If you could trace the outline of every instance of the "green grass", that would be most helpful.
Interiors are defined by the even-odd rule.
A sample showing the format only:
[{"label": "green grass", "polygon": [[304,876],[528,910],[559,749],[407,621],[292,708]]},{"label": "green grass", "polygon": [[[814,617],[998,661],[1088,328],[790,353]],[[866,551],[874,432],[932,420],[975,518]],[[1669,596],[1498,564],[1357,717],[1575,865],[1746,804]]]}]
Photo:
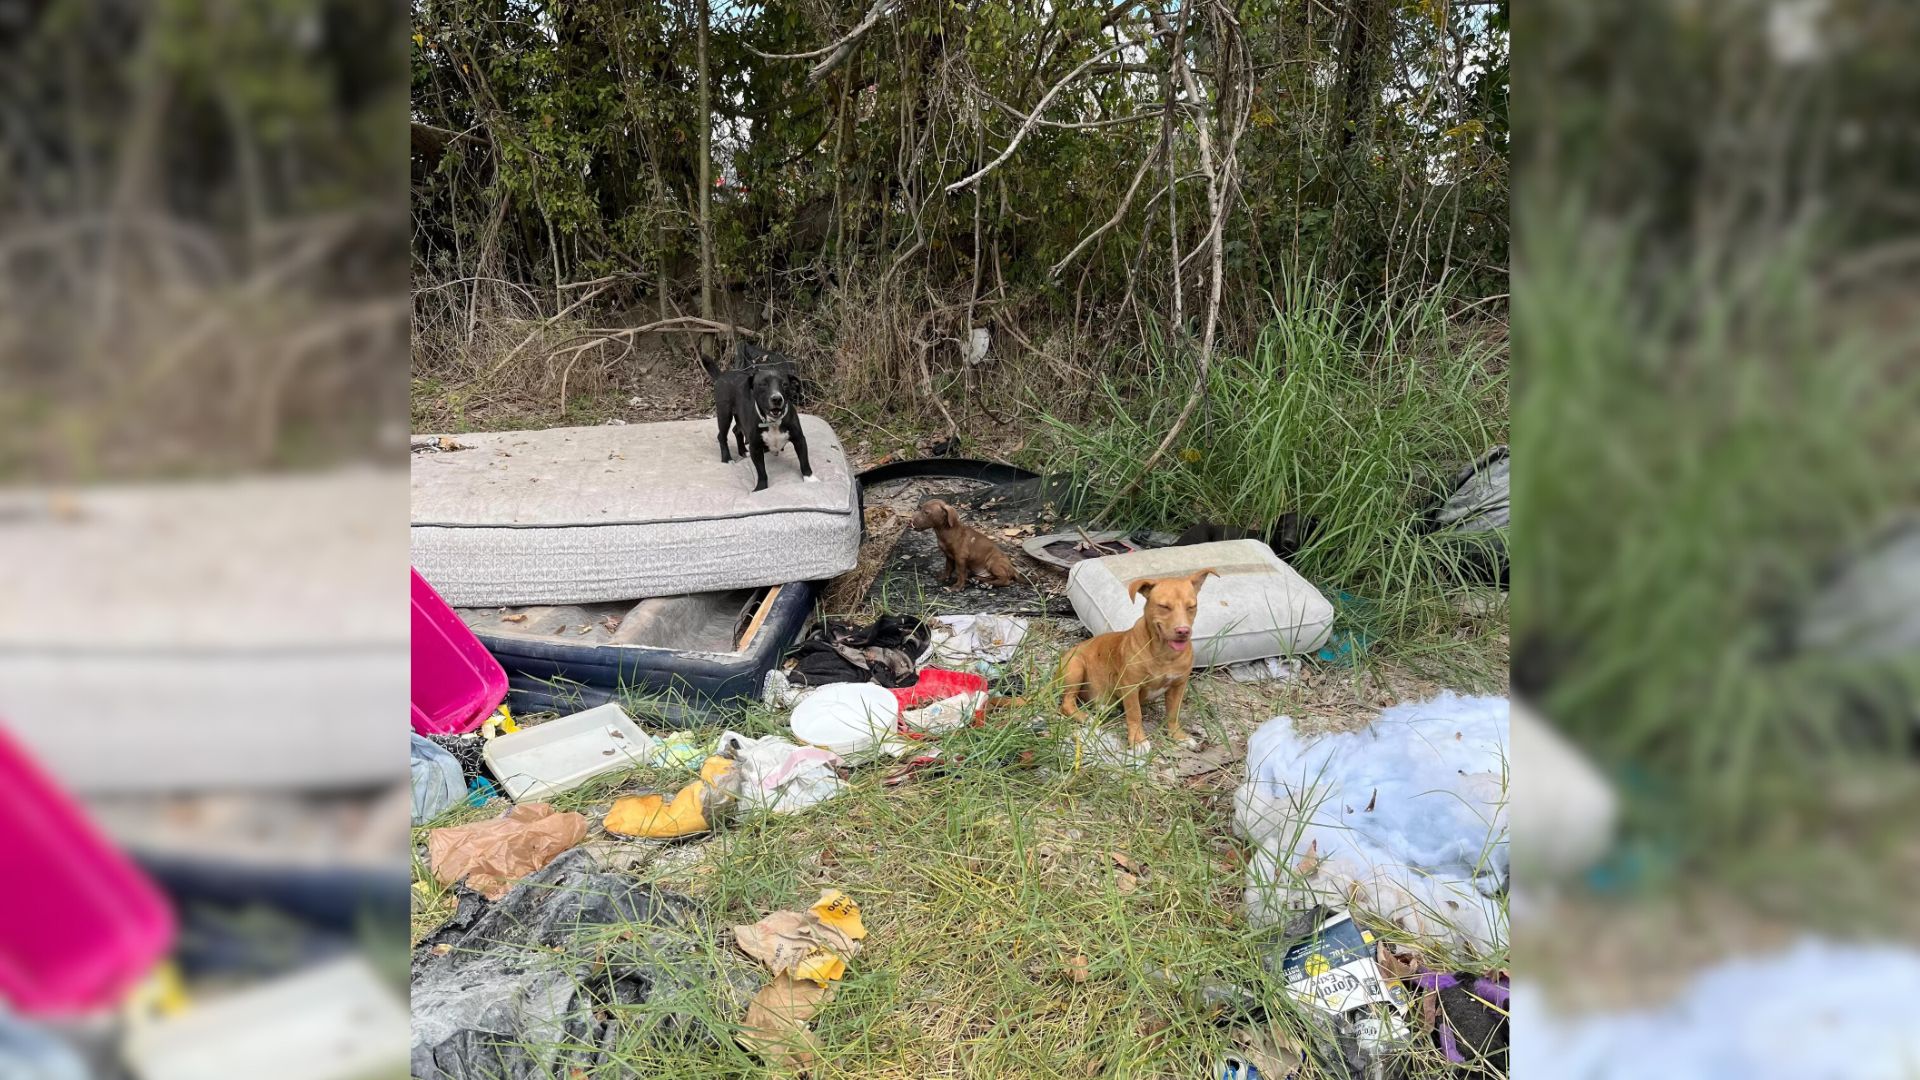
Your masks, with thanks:
[{"label": "green grass", "polygon": [[[1207,1074],[1244,1020],[1221,1000],[1232,986],[1280,1009],[1273,1023],[1287,1040],[1308,1047],[1317,1019],[1291,1010],[1275,976],[1264,967],[1275,937],[1250,927],[1244,916],[1245,851],[1230,829],[1234,767],[1195,787],[1162,781],[1148,770],[1095,765],[1053,714],[1056,642],[1042,628],[1013,661],[1034,687],[1025,706],[997,712],[987,726],[949,735],[940,742],[948,763],[893,788],[880,783],[890,765],[861,766],[840,797],[800,814],[737,817],[703,840],[672,843],[632,842],[638,878],[695,896],[703,909],[717,963],[731,947],[725,928],[813,902],[823,888],[841,888],[859,903],[870,935],[831,1002],[813,1024],[825,1052],[819,1077],[1193,1077]],[[762,1075],[760,1061],[731,1041],[664,1038],[651,1021],[667,1014],[696,1017],[709,1031],[737,1031],[745,1009],[715,981],[709,993],[682,993],[627,1015],[610,1074],[695,1078]],[[604,777],[552,801],[594,819],[618,794],[678,789],[688,770],[643,768]],[[1214,743],[1224,738],[1221,683],[1202,681],[1189,696],[1185,720]],[[416,939],[452,912],[452,895],[428,881],[417,891]],[[784,714],[756,706],[728,726],[750,734],[785,731]],[[1147,869],[1136,890],[1123,893],[1114,852]],[[433,826],[495,815],[499,803],[487,809],[457,807]],[[1443,1076],[1434,1054],[1414,1058],[1411,1076]],[[581,936],[578,953],[597,956],[608,942],[597,932]],[[1300,687],[1272,687],[1274,712],[1285,711]],[[1086,957],[1084,982],[1070,976],[1074,957]],[[1505,966],[1505,954],[1476,960],[1486,970]],[[721,729],[707,726],[697,734],[709,746]]]},{"label": "green grass", "polygon": [[[1275,315],[1248,354],[1218,353],[1211,364],[1206,403],[1166,457],[1148,474],[1140,468],[1165,436],[1187,397],[1191,368],[1156,355],[1131,374],[1105,383],[1106,417],[1090,424],[1049,417],[1060,466],[1071,470],[1112,521],[1177,530],[1202,519],[1262,529],[1288,511],[1317,520],[1318,528],[1289,563],[1320,586],[1366,600],[1341,613],[1402,658],[1455,669],[1443,673],[1470,683],[1504,678],[1505,652],[1459,637],[1456,604],[1463,550],[1417,530],[1422,512],[1445,494],[1457,470],[1506,438],[1506,380],[1502,350],[1451,331],[1438,297],[1395,308],[1353,305],[1337,295],[1300,288],[1277,301]],[[1115,496],[1137,480],[1135,491],[1116,501]]]},{"label": "green grass", "polygon": [[1819,291],[1811,235],[1787,236],[1735,252],[1700,243],[1683,263],[1659,263],[1615,233],[1581,225],[1573,214],[1536,209],[1527,236],[1524,302],[1516,305],[1515,340],[1530,359],[1526,393],[1516,402],[1515,428],[1528,456],[1513,491],[1517,545],[1525,552],[1525,583],[1516,595],[1517,671],[1553,720],[1616,767],[1636,774],[1628,806],[1671,842],[1705,851],[1730,838],[1763,836],[1788,817],[1826,817],[1836,770],[1857,790],[1903,759],[1898,735],[1920,697],[1920,673],[1910,656],[1888,662],[1792,649],[1790,627],[1829,566],[1914,502],[1913,463],[1920,460],[1920,381],[1911,365],[1912,341],[1836,306]]}]

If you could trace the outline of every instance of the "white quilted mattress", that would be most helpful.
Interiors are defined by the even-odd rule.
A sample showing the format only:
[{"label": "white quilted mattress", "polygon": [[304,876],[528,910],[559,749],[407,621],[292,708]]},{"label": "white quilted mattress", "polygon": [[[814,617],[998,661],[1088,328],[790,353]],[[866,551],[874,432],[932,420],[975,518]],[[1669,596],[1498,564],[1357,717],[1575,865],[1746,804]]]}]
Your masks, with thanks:
[{"label": "white quilted mattress", "polygon": [[462,450],[412,455],[411,544],[413,566],[454,606],[592,603],[735,589],[830,578],[856,567],[860,534],[857,482],[839,440],[825,420],[802,415],[816,482],[803,482],[793,448],[766,457],[770,487],[757,493],[751,460],[720,461],[714,420],[469,434],[453,437]]}]

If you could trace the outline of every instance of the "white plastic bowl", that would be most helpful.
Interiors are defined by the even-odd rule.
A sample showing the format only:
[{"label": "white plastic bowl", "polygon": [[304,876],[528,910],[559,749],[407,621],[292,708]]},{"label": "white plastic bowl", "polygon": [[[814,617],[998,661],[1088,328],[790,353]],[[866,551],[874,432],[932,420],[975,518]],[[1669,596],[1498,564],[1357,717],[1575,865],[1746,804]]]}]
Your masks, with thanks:
[{"label": "white plastic bowl", "polygon": [[840,755],[856,754],[874,748],[884,739],[896,732],[900,711],[897,697],[889,690],[871,683],[836,683],[821,687],[804,698],[794,709],[791,721],[792,731],[797,740],[829,749]]}]

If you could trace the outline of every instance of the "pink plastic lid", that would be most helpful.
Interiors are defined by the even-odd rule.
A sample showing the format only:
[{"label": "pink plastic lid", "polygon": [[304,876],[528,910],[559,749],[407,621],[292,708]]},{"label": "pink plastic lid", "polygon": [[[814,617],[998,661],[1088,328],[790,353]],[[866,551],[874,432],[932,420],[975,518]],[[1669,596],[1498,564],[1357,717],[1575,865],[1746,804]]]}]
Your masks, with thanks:
[{"label": "pink plastic lid", "polygon": [[144,977],[171,946],[176,926],[168,903],[148,878],[95,829],[80,808],[33,762],[0,722],[0,1000],[27,1016],[70,1015],[113,1006]]}]

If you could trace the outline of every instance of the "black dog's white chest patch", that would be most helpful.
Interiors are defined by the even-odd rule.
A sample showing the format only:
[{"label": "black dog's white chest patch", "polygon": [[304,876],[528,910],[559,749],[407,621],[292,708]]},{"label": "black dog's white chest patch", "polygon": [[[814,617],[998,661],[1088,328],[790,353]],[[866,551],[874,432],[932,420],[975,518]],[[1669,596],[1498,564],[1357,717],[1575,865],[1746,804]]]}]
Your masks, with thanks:
[{"label": "black dog's white chest patch", "polygon": [[769,453],[780,453],[786,446],[789,436],[777,422],[761,426],[761,437],[764,445]]}]

